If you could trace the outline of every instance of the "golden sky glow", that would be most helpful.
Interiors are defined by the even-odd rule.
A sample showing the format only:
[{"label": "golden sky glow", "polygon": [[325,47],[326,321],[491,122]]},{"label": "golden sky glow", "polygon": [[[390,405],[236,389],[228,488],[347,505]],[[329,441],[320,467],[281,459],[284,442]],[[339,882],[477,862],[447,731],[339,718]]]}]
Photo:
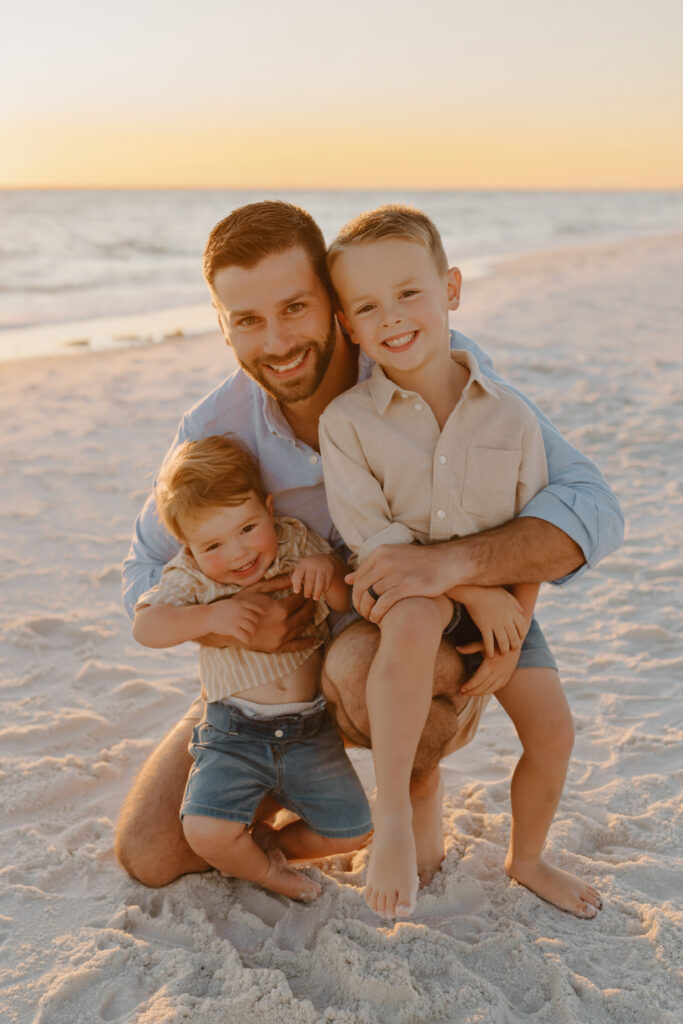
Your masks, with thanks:
[{"label": "golden sky glow", "polygon": [[578,0],[565,8],[537,0],[481,0],[476,6],[447,0],[348,0],[332,9],[316,0],[242,2],[123,0],[108,9],[79,0],[53,4],[40,0],[39,7],[14,8],[4,29],[9,57],[0,67],[0,187],[178,187],[675,188],[683,186],[683,81],[678,50],[683,22],[680,3],[658,0],[642,5],[625,0]]}]

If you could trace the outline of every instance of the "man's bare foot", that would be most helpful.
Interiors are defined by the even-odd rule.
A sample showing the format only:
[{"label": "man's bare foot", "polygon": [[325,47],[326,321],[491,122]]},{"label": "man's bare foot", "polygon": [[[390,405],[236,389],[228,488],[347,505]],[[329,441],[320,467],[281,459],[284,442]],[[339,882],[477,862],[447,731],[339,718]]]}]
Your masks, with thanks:
[{"label": "man's bare foot", "polygon": [[366,887],[363,894],[367,903],[379,916],[387,918],[410,916],[415,909],[418,885],[415,845],[411,828],[410,805],[405,812],[384,812],[375,805],[373,812],[374,833],[371,847],[366,879]]},{"label": "man's bare foot", "polygon": [[593,918],[602,907],[602,900],[597,890],[574,875],[552,866],[542,859],[532,865],[519,866],[508,858],[505,863],[505,870],[508,875],[543,899],[563,910],[572,913],[578,917],[588,919]]},{"label": "man's bare foot", "polygon": [[260,878],[254,880],[263,887],[287,897],[305,902],[311,902],[321,893],[321,886],[298,871],[289,866],[284,854],[276,848],[269,848],[264,851],[268,859],[269,863],[267,870]]},{"label": "man's bare foot", "polygon": [[444,839],[442,813],[443,791],[443,784],[440,772],[437,768],[429,778],[419,783],[411,784],[411,802],[413,811],[412,828],[415,843],[418,875],[421,887],[428,886],[439,869],[444,858]]}]

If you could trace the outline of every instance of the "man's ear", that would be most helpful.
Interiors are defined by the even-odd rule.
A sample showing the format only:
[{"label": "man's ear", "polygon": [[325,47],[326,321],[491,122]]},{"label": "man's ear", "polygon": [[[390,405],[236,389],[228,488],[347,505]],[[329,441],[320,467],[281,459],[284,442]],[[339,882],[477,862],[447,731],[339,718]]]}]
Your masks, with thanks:
[{"label": "man's ear", "polygon": [[447,279],[448,295],[448,308],[451,310],[457,310],[459,306],[462,282],[462,275],[460,271],[457,267],[451,267],[448,271]]},{"label": "man's ear", "polygon": [[356,338],[347,319],[342,310],[338,308],[336,312],[336,316],[343,330],[353,342],[357,344]]}]

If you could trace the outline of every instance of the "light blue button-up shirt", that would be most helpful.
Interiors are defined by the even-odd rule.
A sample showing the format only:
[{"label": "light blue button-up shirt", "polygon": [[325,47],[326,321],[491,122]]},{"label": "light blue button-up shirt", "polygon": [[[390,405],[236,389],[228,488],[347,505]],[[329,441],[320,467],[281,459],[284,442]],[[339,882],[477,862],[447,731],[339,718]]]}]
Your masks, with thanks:
[{"label": "light blue button-up shirt", "polygon": [[[342,542],[330,518],[325,497],[320,454],[296,437],[283,415],[277,403],[240,368],[184,415],[169,452],[182,442],[214,435],[232,434],[240,438],[258,461],[266,490],[273,495],[276,515],[298,517],[312,530],[327,539],[334,548],[343,549]],[[538,407],[516,389],[512,388],[533,410],[541,427],[548,465],[549,485],[535,496],[519,514],[549,521],[571,537],[580,546],[586,562],[573,573],[552,583],[563,584],[593,566],[619,546],[623,538],[624,522],[619,504],[596,465],[566,441]],[[132,619],[137,598],[158,582],[164,565],[179,551],[180,546],[158,520],[153,492],[136,520],[131,546],[123,567],[123,593],[125,609]],[[451,347],[472,352],[483,374],[510,387],[495,371],[491,360],[473,341],[458,331],[451,331]],[[368,376],[373,364],[362,355],[359,364],[359,380]]]}]

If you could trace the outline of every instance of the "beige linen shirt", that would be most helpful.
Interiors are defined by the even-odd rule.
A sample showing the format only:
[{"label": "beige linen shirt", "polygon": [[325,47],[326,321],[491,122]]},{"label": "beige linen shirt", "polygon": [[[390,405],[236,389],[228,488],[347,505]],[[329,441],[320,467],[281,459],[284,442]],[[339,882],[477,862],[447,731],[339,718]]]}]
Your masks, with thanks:
[{"label": "beige linen shirt", "polygon": [[[353,554],[355,565],[381,544],[436,543],[495,527],[514,517],[548,482],[545,448],[538,421],[526,404],[508,388],[481,375],[476,359],[467,351],[452,351],[450,356],[470,371],[469,379],[442,432],[428,404],[416,393],[396,386],[376,364],[370,377],[335,399],[321,416],[319,434],[328,506],[336,527]],[[472,697],[458,717],[458,729],[447,749],[449,754],[471,742],[490,696]]]},{"label": "beige linen shirt", "polygon": [[[325,620],[330,610],[322,599],[317,602],[313,620],[304,635],[311,635],[311,647],[301,651],[274,653],[253,651],[240,647],[216,648],[199,644],[199,672],[204,699],[211,701],[222,700],[241,691],[268,684],[292,672],[306,661],[316,649],[329,640],[329,630]],[[160,582],[140,597],[134,610],[154,604],[181,606],[210,603],[234,595],[242,589],[239,585],[218,583],[202,573],[188,548],[184,548],[164,568]],[[299,560],[306,555],[329,553],[331,549],[325,540],[308,530],[300,520],[284,517],[274,519],[278,542],[278,552],[275,560],[264,574],[264,579],[292,572]],[[275,598],[286,596],[291,590],[274,593]]]},{"label": "beige linen shirt", "polygon": [[417,393],[401,388],[388,379],[379,365],[375,365],[370,377],[336,398],[321,415],[319,435],[328,505],[334,524],[359,563],[381,544],[408,543],[437,543],[489,529],[510,520],[548,483],[547,462],[540,428],[534,413],[510,389],[481,375],[476,359],[467,351],[453,351],[450,356],[470,371],[469,380],[441,432],[430,406]]}]

